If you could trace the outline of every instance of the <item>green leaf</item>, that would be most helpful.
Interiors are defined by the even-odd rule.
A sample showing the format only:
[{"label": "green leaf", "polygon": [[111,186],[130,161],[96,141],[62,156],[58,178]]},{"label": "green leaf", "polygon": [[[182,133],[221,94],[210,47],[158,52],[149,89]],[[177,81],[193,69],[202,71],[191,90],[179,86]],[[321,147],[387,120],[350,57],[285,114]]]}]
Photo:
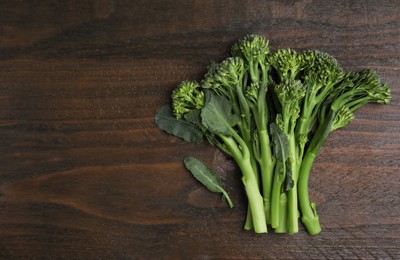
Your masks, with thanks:
[{"label": "green leaf", "polygon": [[274,122],[270,124],[270,131],[272,136],[273,146],[275,154],[276,159],[282,162],[282,167],[279,173],[281,177],[281,181],[285,180],[285,185],[282,186],[282,192],[292,189],[294,185],[293,174],[291,167],[290,160],[288,157],[290,147],[289,146],[289,142],[287,134]]},{"label": "green leaf", "polygon": [[291,168],[290,169],[290,165],[289,161],[287,161],[286,168],[286,172],[285,187],[285,191],[288,191],[293,188],[294,184],[293,176],[293,172]]},{"label": "green leaf", "polygon": [[196,143],[200,143],[203,139],[203,133],[201,129],[194,124],[188,121],[181,119],[176,119],[172,112],[172,109],[168,106],[164,106],[157,110],[155,117],[155,122],[158,127],[168,133],[183,139],[188,142]]},{"label": "green leaf", "polygon": [[201,110],[197,109],[194,109],[188,112],[184,115],[184,119],[189,122],[192,123],[201,129],[204,129],[204,126],[202,125],[201,116]]},{"label": "green leaf", "polygon": [[285,163],[288,157],[289,148],[289,144],[288,137],[284,131],[275,123],[274,122],[270,124],[270,130],[272,137],[274,152],[277,160],[281,161],[281,162]]},{"label": "green leaf", "polygon": [[202,162],[194,157],[188,157],[184,158],[184,163],[187,169],[192,173],[194,177],[204,185],[210,191],[218,193],[222,193],[224,198],[226,199],[231,209],[234,206],[227,192],[222,188],[220,184],[220,180],[217,174]]},{"label": "green leaf", "polygon": [[227,136],[231,136],[232,127],[238,123],[240,119],[239,116],[232,113],[232,105],[228,99],[223,96],[219,96],[209,91],[206,94],[206,104],[201,113],[202,121],[203,125],[211,132],[217,134],[222,134]]}]

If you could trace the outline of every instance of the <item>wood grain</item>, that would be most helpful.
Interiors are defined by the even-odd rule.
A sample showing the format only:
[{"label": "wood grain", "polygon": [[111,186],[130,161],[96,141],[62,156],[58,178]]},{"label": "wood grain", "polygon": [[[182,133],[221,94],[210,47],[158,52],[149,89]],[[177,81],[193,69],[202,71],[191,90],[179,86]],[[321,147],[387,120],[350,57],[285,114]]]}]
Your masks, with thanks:
[{"label": "wood grain", "polygon": [[[0,259],[400,259],[400,25],[400,6],[398,1],[374,1],[368,0],[344,1],[253,1],[249,0],[221,1],[138,1],[87,0],[83,1],[0,1]],[[392,88],[393,100],[388,106],[368,105],[356,112],[357,119],[349,126],[332,134],[320,153],[313,169],[311,183],[311,197],[317,202],[323,233],[315,237],[308,236],[302,227],[298,235],[257,235],[242,230],[246,204],[239,172],[234,163],[208,144],[192,145],[170,136],[155,127],[153,120],[156,109],[169,101],[170,92],[176,84],[185,79],[201,79],[210,60],[219,60],[228,55],[232,43],[248,33],[261,33],[269,39],[272,48],[318,49],[332,53],[346,70],[357,70],[368,67],[376,70]],[[231,211],[218,195],[210,193],[196,182],[183,168],[182,157],[192,155],[204,160],[220,174],[236,205]]]}]

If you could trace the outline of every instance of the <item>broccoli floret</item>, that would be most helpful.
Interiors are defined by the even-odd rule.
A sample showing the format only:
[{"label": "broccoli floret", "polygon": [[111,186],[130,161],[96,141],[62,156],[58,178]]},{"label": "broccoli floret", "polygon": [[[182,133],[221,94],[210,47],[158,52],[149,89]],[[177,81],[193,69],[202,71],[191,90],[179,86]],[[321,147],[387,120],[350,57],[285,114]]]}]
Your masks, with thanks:
[{"label": "broccoli floret", "polygon": [[251,83],[258,84],[260,80],[262,84],[267,84],[267,74],[268,66],[266,60],[266,58],[270,51],[269,46],[269,42],[263,36],[257,35],[250,35],[245,37],[237,43],[233,45],[231,52],[233,56],[237,56],[242,58],[248,62],[249,72]]},{"label": "broccoli floret", "polygon": [[363,105],[367,103],[373,102],[383,104],[388,104],[391,96],[391,92],[387,85],[388,84],[381,84],[379,75],[375,72],[369,69],[365,69],[357,73],[351,72],[346,74],[346,79],[353,84],[339,84],[334,90],[331,94],[332,103],[331,108],[332,110],[336,111],[340,110],[343,106],[347,105],[352,112],[353,112]]},{"label": "broccoli floret", "polygon": [[234,101],[236,88],[237,86],[242,84],[243,78],[246,70],[244,62],[240,57],[230,57],[218,64],[214,63],[209,67],[207,72],[202,82],[202,87],[205,89],[209,89],[213,90],[217,94],[226,96],[230,100]]},{"label": "broccoli floret", "polygon": [[306,90],[300,80],[287,79],[279,84],[275,84],[274,90],[279,101],[280,107],[278,110],[282,118],[283,124],[281,127],[286,133],[293,133],[294,129],[296,125],[296,121],[299,116],[300,110],[300,105],[302,100],[305,95]]},{"label": "broccoli floret", "polygon": [[173,112],[177,119],[182,118],[185,114],[194,109],[199,109],[203,108],[205,103],[205,99],[204,92],[201,91],[199,82],[194,81],[183,81],[173,90],[172,95],[172,102]]},{"label": "broccoli floret", "polygon": [[301,55],[294,50],[290,49],[280,49],[268,56],[268,62],[274,69],[277,74],[278,78],[276,81],[278,83],[288,79],[293,80],[298,79],[300,70],[301,71],[303,64]]},{"label": "broccoli floret", "polygon": [[[302,77],[303,83],[306,88],[306,93],[302,107],[301,114],[297,128],[297,138],[301,139],[302,138],[306,139],[317,119],[319,109],[321,105],[326,98],[332,91],[333,87],[342,80],[344,73],[335,58],[328,54],[317,50],[310,50],[302,53],[301,56],[303,67]],[[304,145],[300,148],[304,150]]]},{"label": "broccoli floret", "polygon": [[343,106],[338,112],[335,116],[332,123],[332,127],[331,130],[333,131],[346,126],[356,117],[354,115],[347,106]]},{"label": "broccoli floret", "polygon": [[264,36],[256,35],[252,34],[254,35],[249,35],[245,37],[237,43],[232,46],[232,50],[231,52],[233,56],[237,56],[241,57],[249,62],[259,63],[265,61],[266,57],[270,53],[269,47],[269,43]]}]

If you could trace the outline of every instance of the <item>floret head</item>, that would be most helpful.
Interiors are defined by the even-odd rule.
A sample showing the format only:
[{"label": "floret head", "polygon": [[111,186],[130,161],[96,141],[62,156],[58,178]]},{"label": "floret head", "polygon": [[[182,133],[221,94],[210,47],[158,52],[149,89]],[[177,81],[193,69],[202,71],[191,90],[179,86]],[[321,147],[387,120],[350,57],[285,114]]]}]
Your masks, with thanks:
[{"label": "floret head", "polygon": [[276,70],[281,82],[285,79],[295,79],[298,73],[302,67],[302,61],[301,56],[295,50],[289,49],[280,49],[271,55],[270,55],[267,62]]},{"label": "floret head", "polygon": [[185,114],[190,111],[194,109],[200,109],[204,107],[205,99],[204,92],[201,91],[200,84],[195,81],[183,81],[173,90],[172,95],[172,102],[173,112],[176,118],[180,119]]},{"label": "floret head", "polygon": [[204,78],[202,82],[202,87],[206,89],[211,89],[217,93],[222,94],[229,97],[229,94],[239,83],[240,85],[246,70],[245,64],[243,59],[239,57],[229,57],[220,63],[209,66],[209,69]]},{"label": "floret head", "polygon": [[243,57],[242,58],[248,61],[261,61],[265,60],[266,56],[270,51],[269,48],[269,43],[264,36],[253,34],[245,37],[237,43],[233,45],[231,52],[233,56]]}]

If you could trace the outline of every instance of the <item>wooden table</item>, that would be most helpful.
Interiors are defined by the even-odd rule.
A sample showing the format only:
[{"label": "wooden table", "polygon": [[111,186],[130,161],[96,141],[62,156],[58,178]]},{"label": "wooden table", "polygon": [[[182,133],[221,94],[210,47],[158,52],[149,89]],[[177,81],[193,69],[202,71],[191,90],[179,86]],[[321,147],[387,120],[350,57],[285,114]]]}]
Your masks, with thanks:
[{"label": "wooden table", "polygon": [[[325,259],[400,259],[400,33],[400,3],[394,0],[370,1],[185,1],[181,0],[145,1],[4,1],[0,2],[0,259]],[[249,33],[261,33],[269,39],[272,49],[290,47],[298,50],[318,49],[332,53],[346,70],[375,69],[392,88],[393,100],[388,106],[367,105],[356,112],[357,119],[347,127],[332,134],[320,153],[312,171],[310,196],[317,201],[323,232],[312,238],[301,227],[297,235],[273,234],[258,235],[242,230],[246,209],[246,202],[238,170],[234,163],[209,144],[193,145],[170,136],[156,128],[153,120],[156,109],[169,101],[171,90],[181,81],[187,79],[201,79],[210,60],[219,60],[227,56],[232,43]],[[230,210],[218,195],[210,193],[188,174],[182,164],[182,157],[192,155],[205,161],[220,174],[236,205]]]}]

